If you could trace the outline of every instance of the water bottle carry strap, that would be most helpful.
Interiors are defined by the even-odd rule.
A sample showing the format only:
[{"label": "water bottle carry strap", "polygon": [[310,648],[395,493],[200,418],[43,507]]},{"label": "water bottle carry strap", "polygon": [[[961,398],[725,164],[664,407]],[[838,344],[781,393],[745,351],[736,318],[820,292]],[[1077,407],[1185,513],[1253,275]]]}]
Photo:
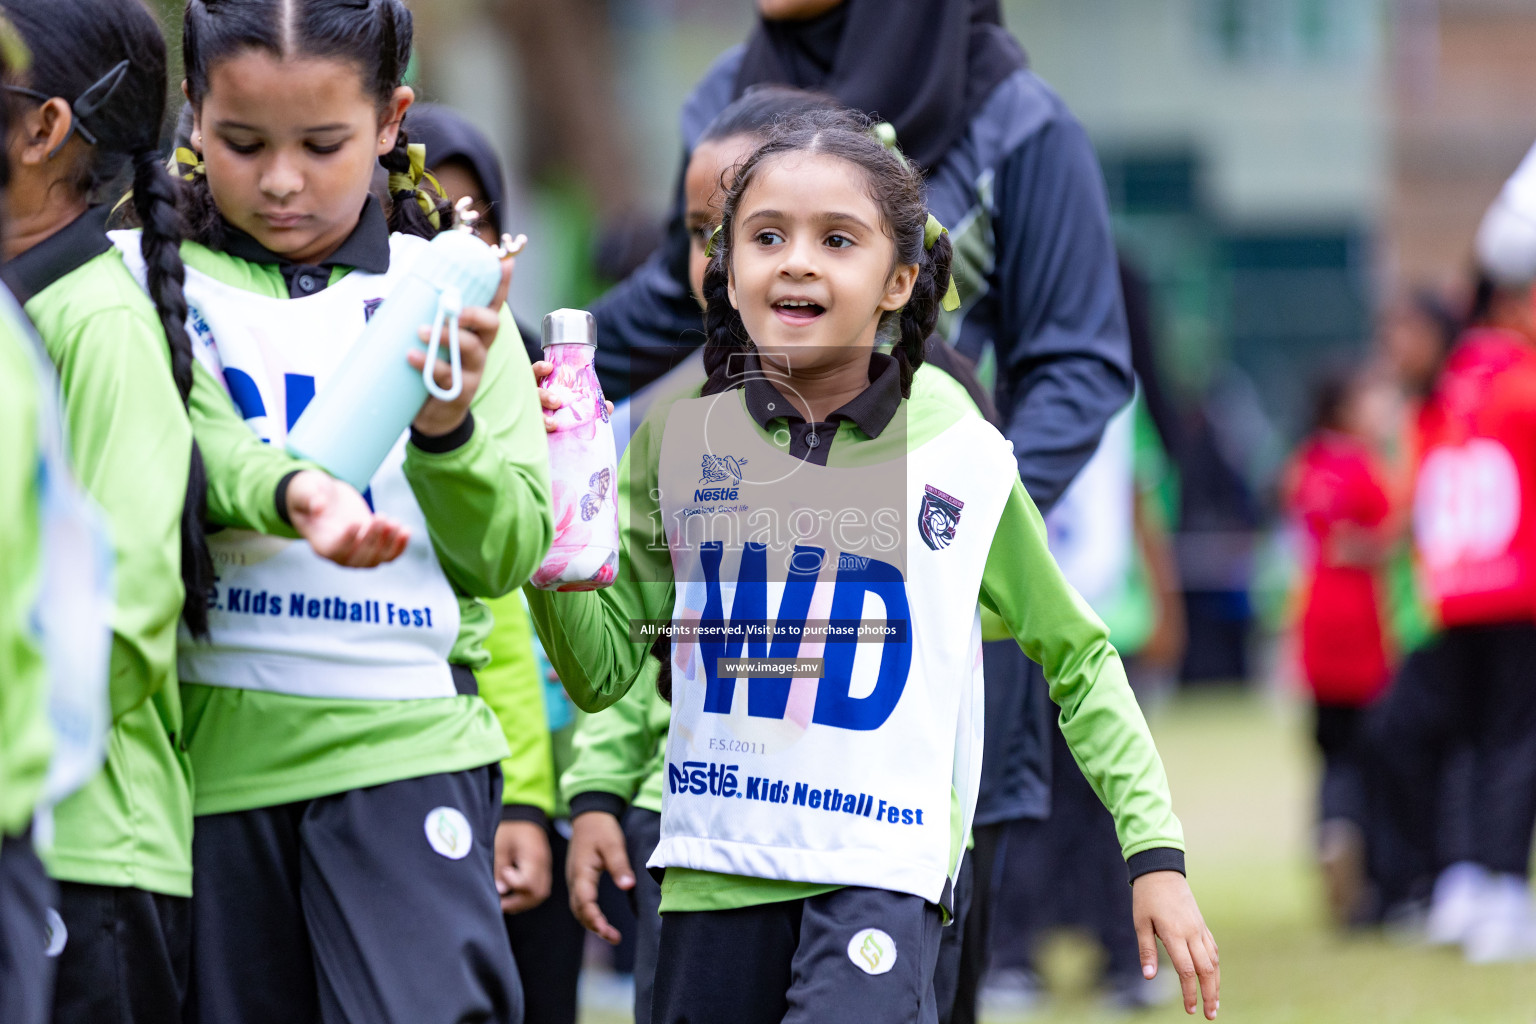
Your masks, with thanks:
[{"label": "water bottle carry strap", "polygon": [[[427,355],[422,372],[423,382],[429,394],[440,401],[451,402],[460,396],[463,384],[458,320],[463,308],[463,300],[461,292],[453,286],[446,286],[441,292],[430,332]],[[440,352],[441,342],[445,327],[447,332],[451,380],[450,386],[445,390],[436,384],[434,373]]]}]

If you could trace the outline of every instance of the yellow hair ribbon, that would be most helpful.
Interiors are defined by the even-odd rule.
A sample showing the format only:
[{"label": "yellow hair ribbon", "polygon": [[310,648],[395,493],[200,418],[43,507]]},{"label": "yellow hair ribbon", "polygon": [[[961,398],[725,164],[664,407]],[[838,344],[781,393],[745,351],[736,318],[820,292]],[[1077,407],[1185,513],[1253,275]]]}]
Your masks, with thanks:
[{"label": "yellow hair ribbon", "polygon": [[8,71],[13,75],[23,73],[30,69],[32,58],[30,49],[9,19],[0,13],[0,57],[4,62]]},{"label": "yellow hair ribbon", "polygon": [[[422,144],[408,144],[406,148],[409,161],[409,172],[391,172],[388,179],[388,190],[392,196],[402,192],[413,192],[422,211],[434,228],[441,229],[441,222],[438,205],[433,195],[446,202],[447,197],[437,179],[426,170],[426,147]],[[423,179],[430,185],[430,191],[422,186]]]},{"label": "yellow hair ribbon", "polygon": [[206,171],[202,156],[190,148],[183,146],[175,149],[169,171],[187,181],[192,181],[196,176],[205,175]]},{"label": "yellow hair ribbon", "polygon": [[[941,235],[949,234],[947,230],[937,218],[930,212],[925,227],[924,244],[925,250],[931,250]],[[949,285],[941,304],[944,311],[952,312],[958,309],[961,303],[955,278],[951,272]]]}]

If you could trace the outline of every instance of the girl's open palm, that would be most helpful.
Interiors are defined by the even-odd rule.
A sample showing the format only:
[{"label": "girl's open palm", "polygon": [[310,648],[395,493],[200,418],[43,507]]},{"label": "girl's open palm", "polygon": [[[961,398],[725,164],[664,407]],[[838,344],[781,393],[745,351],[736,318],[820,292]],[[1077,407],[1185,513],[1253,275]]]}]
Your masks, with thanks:
[{"label": "girl's open palm", "polygon": [[606,918],[598,904],[598,886],[603,873],[607,872],[622,891],[631,891],[636,883],[628,858],[624,834],[617,818],[604,811],[588,811],[577,816],[572,822],[572,832],[567,859],[566,874],[571,912],[586,929],[614,946],[621,942],[621,934]]},{"label": "girl's open palm", "polygon": [[287,492],[287,507],[291,524],[320,556],[346,567],[370,568],[393,560],[403,553],[410,536],[407,527],[387,517],[376,515],[353,487],[317,471],[307,470],[296,474],[290,482]]},{"label": "girl's open palm", "polygon": [[1186,1013],[1194,1014],[1198,1002],[1203,1001],[1206,1019],[1215,1020],[1219,1006],[1220,971],[1217,945],[1203,918],[1184,875],[1175,871],[1156,871],[1139,876],[1133,884],[1133,913],[1144,977],[1151,979],[1156,975],[1158,963],[1156,940],[1161,939],[1180,981]]}]

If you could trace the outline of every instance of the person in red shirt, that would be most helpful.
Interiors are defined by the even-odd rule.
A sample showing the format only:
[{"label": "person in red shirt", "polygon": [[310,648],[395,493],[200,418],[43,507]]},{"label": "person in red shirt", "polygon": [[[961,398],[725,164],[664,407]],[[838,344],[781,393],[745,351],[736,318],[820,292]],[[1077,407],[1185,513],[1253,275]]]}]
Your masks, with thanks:
[{"label": "person in red shirt", "polygon": [[1436,833],[1447,761],[1457,749],[1470,751],[1467,849],[1435,878],[1425,933],[1434,944],[1459,944],[1474,963],[1536,958],[1536,924],[1528,884],[1532,832],[1536,825],[1536,647],[1536,309],[1531,281],[1500,280],[1488,272],[1474,321],[1450,353],[1418,415],[1412,516],[1414,543],[1425,590],[1443,630],[1401,672],[1390,696],[1373,715],[1370,730],[1373,802],[1383,825],[1371,834],[1381,842],[1372,859],[1387,900],[1421,894],[1435,869],[1418,837]]},{"label": "person in red shirt", "polygon": [[1386,525],[1390,502],[1372,442],[1387,417],[1381,383],[1358,372],[1331,375],[1316,389],[1314,429],[1295,454],[1284,480],[1285,505],[1304,546],[1304,577],[1298,628],[1301,667],[1314,700],[1315,738],[1323,758],[1318,849],[1333,917],[1340,924],[1356,923],[1362,915],[1365,874],[1365,786],[1360,750],[1364,709],[1385,689],[1391,673],[1378,571],[1389,542]]}]

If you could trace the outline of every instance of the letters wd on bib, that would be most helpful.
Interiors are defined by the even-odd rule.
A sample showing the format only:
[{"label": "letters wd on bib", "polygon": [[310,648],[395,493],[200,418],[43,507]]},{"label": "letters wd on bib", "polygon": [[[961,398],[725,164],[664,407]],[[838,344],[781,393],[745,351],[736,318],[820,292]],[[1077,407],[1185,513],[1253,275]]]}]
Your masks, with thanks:
[{"label": "letters wd on bib", "polygon": [[[669,739],[661,839],[650,864],[797,881],[872,886],[946,902],[979,781],[982,725],[981,640],[977,598],[987,555],[1016,471],[1008,444],[980,419],[963,418],[900,458],[832,469],[798,459],[761,438],[743,409],[740,391],[678,402],[668,411],[659,469],[664,536],[677,582],[674,620],[683,628],[673,647],[674,707]],[[772,670],[736,677],[721,669],[724,659],[820,659],[821,678],[788,678]],[[954,766],[949,779],[931,769],[936,763]],[[905,430],[904,410],[887,430]]]}]

